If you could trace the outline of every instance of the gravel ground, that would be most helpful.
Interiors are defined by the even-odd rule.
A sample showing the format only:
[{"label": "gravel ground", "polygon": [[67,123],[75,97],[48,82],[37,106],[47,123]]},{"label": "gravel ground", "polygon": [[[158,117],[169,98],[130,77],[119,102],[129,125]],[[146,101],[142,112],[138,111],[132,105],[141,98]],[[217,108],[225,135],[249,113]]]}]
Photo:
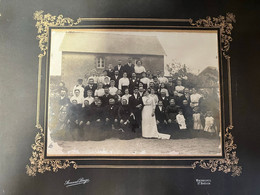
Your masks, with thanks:
[{"label": "gravel ground", "polygon": [[106,140],[98,141],[58,141],[54,142],[52,141],[48,142],[48,155],[67,155],[72,154],[76,155],[78,154],[82,155],[105,154],[128,155],[170,155],[174,156],[185,155],[189,155],[193,156],[200,155],[221,155],[220,138],[202,138],[180,139],[161,140],[155,139],[150,139],[138,138],[127,140],[121,140],[117,138],[111,138]]}]

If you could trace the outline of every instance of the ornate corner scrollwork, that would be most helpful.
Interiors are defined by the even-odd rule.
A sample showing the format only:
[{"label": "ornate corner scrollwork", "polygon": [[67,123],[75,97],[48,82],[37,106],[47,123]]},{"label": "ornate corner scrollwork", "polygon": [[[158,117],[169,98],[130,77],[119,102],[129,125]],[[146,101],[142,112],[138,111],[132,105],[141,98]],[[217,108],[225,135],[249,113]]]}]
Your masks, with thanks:
[{"label": "ornate corner scrollwork", "polygon": [[35,143],[31,146],[33,150],[32,155],[29,159],[30,163],[30,165],[26,165],[26,173],[30,176],[36,176],[36,172],[43,173],[46,171],[50,171],[57,172],[59,168],[60,169],[65,169],[71,166],[72,165],[76,170],[78,166],[75,161],[63,160],[48,160],[44,159],[44,131],[40,124],[35,127],[41,131],[37,133],[35,139]]},{"label": "ornate corner scrollwork", "polygon": [[192,20],[190,20],[190,24],[194,26],[201,27],[215,27],[220,28],[221,37],[221,41],[222,45],[221,49],[224,57],[227,59],[228,57],[227,53],[230,48],[230,42],[232,41],[231,32],[233,28],[233,23],[237,22],[236,21],[235,16],[233,13],[227,13],[226,16],[212,17],[206,17],[206,19],[200,19],[194,22],[194,24]]},{"label": "ornate corner scrollwork", "polygon": [[39,55],[41,56],[45,56],[48,48],[47,44],[48,42],[48,28],[51,26],[70,26],[77,25],[81,22],[81,18],[78,18],[76,22],[75,23],[73,19],[67,17],[65,18],[64,19],[63,15],[54,16],[48,13],[49,14],[42,14],[45,12],[41,10],[42,11],[36,11],[34,14],[34,20],[36,20],[37,21],[35,26],[36,26],[38,30],[38,34],[37,38],[39,41],[39,47],[43,53]]},{"label": "ornate corner scrollwork", "polygon": [[211,171],[212,172],[221,171],[225,173],[231,173],[232,176],[240,176],[242,172],[242,167],[240,166],[238,166],[239,159],[236,155],[236,151],[237,145],[235,144],[234,143],[233,137],[230,131],[231,130],[233,129],[233,126],[230,126],[226,128],[225,133],[225,142],[224,146],[225,152],[225,157],[224,159],[212,160],[205,160],[195,161],[192,165],[192,166],[194,169],[198,166],[204,169],[210,169]]}]

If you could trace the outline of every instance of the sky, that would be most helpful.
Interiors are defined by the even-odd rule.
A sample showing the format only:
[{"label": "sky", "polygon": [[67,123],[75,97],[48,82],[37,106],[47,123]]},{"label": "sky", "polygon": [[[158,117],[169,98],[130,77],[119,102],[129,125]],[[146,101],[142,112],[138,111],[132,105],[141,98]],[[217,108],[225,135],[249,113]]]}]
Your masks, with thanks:
[{"label": "sky", "polygon": [[[214,67],[218,69],[218,36],[216,31],[208,32],[210,31],[186,30],[157,31],[139,31],[135,30],[129,31],[120,31],[116,30],[104,31],[89,30],[86,32],[105,33],[126,34],[131,35],[156,36],[160,42],[166,53],[164,61],[165,65],[173,61],[178,62],[187,66],[190,72],[197,74],[209,66]],[[66,32],[58,30],[59,31],[53,30],[52,33],[51,42],[50,75],[61,75],[61,52],[59,49],[63,39]]]}]

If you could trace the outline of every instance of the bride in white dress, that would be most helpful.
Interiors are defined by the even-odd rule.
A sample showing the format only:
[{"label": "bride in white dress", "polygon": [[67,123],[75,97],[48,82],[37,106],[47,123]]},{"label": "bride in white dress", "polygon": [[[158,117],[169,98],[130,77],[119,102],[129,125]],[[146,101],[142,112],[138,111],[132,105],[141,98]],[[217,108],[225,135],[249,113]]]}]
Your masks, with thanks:
[{"label": "bride in white dress", "polygon": [[166,134],[159,133],[157,129],[157,127],[155,115],[155,105],[154,98],[150,96],[148,91],[145,91],[143,96],[142,99],[144,107],[143,106],[142,115],[142,136],[145,138],[151,138],[166,139],[170,139],[170,135]]}]

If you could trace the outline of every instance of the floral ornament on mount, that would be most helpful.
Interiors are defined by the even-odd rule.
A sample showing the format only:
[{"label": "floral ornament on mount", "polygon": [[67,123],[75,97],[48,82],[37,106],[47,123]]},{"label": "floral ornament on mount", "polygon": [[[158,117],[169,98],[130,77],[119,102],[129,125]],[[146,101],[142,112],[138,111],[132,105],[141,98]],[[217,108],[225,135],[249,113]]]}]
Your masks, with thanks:
[{"label": "floral ornament on mount", "polygon": [[[65,169],[72,166],[75,169],[79,168],[75,161],[63,160],[54,160],[44,159],[44,130],[37,119],[36,126],[38,131],[35,138],[35,143],[31,146],[33,150],[32,155],[29,159],[30,163],[26,167],[26,173],[30,176],[36,176],[37,173],[43,173],[47,171],[51,171],[56,172],[60,169]],[[236,156],[236,145],[234,144],[233,137],[230,131],[233,127],[232,125],[226,128],[225,135],[225,143],[224,147],[225,151],[225,159],[211,160],[205,160],[195,161],[192,165],[193,169],[198,166],[205,169],[209,169],[213,172],[217,171],[221,171],[225,173],[232,173],[232,176],[238,176],[242,173],[242,168],[238,164],[239,159]],[[47,54],[48,45],[48,26],[71,26],[78,25],[82,21],[80,17],[76,22],[70,18],[64,18],[63,15],[55,16],[50,15],[52,14],[44,14],[44,11],[36,11],[34,14],[34,20],[36,20],[36,26],[38,30],[37,40],[39,40],[39,47],[41,51],[39,55],[39,67],[41,63],[41,58]],[[232,23],[235,22],[235,16],[229,12],[226,17],[222,16],[215,18],[208,17],[205,19],[199,19],[194,24],[192,20],[190,20],[190,25],[194,26],[203,27],[219,27],[221,30],[221,35],[222,51],[225,58],[228,59],[229,57],[226,53],[230,47],[230,43],[232,40],[231,35],[231,31],[233,28]]]},{"label": "floral ornament on mount", "polygon": [[[209,169],[213,172],[218,171],[222,171],[225,173],[231,173],[232,176],[240,176],[242,172],[242,167],[238,165],[239,159],[236,155],[236,150],[237,146],[234,142],[234,138],[230,132],[233,128],[232,121],[230,121],[230,125],[226,128],[225,132],[224,141],[224,147],[225,157],[224,159],[210,160],[205,160],[195,161],[192,165],[194,169],[198,166],[205,169]],[[232,41],[231,32],[233,28],[232,24],[236,22],[235,15],[231,13],[227,13],[226,16],[212,17],[214,18],[208,17],[205,19],[200,19],[194,22],[190,22],[191,25],[199,27],[215,27],[220,28],[221,42],[222,45],[221,50],[224,57],[229,61],[231,56],[226,55],[230,48],[230,42]],[[228,102],[231,104],[233,102]],[[230,66],[230,64],[227,65]]]},{"label": "floral ornament on mount", "polygon": [[222,47],[221,49],[223,54],[226,59],[230,57],[226,54],[230,48],[230,42],[232,41],[231,32],[233,28],[233,23],[237,22],[236,21],[235,16],[233,13],[227,13],[225,18],[225,16],[214,17],[212,18],[208,16],[206,19],[201,19],[197,20],[194,24],[191,20],[190,24],[194,26],[201,27],[216,27],[220,28],[221,38]]}]

